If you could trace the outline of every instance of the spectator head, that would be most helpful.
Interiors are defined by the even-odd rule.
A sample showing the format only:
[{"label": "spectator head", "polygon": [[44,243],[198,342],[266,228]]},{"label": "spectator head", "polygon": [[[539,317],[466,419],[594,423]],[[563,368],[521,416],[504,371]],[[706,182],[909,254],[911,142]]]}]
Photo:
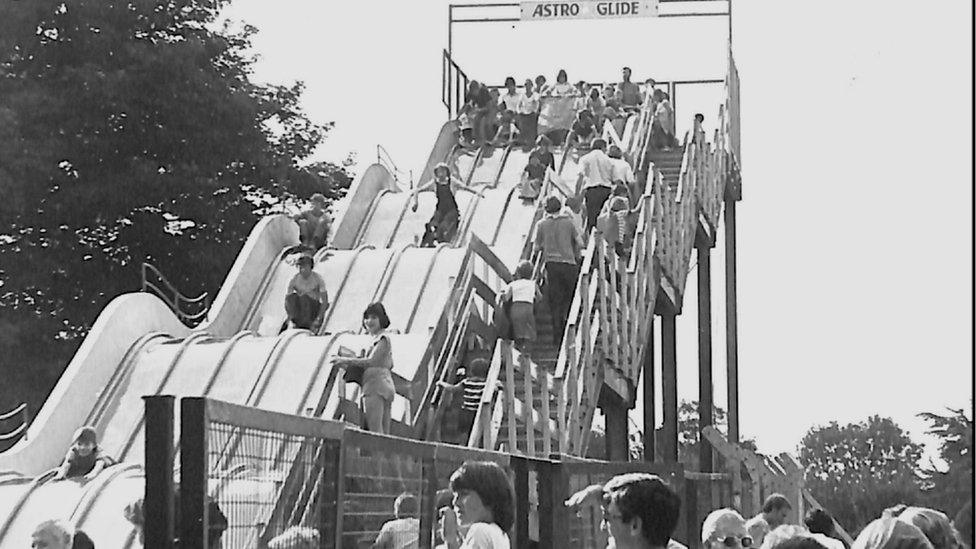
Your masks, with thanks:
[{"label": "spectator head", "polygon": [[503,119],[506,121],[513,121],[515,118],[515,112],[507,109],[503,111]]},{"label": "spectator head", "polygon": [[450,169],[446,163],[442,162],[436,164],[433,170],[433,173],[435,177],[443,180],[449,178],[451,173]]},{"label": "spectator head", "polygon": [[603,505],[603,523],[616,547],[628,547],[648,544],[658,547],[666,547],[677,524],[680,507],[680,498],[659,476],[642,473],[629,473],[614,477],[604,486]]},{"label": "spectator head", "polygon": [[953,524],[959,535],[961,543],[970,549],[972,549],[974,545],[973,512],[972,500],[969,500],[954,517]]},{"label": "spectator head", "polygon": [[662,92],[662,99],[665,100],[669,100],[670,98],[670,97],[669,93],[665,92]]},{"label": "spectator head", "polygon": [[468,85],[468,92],[472,94],[479,92],[481,88],[481,86],[479,82],[475,80],[471,80]]},{"label": "spectator head", "polygon": [[545,212],[549,214],[554,214],[558,213],[562,209],[562,205],[558,197],[554,196],[550,196],[546,199],[545,206]]},{"label": "spectator head", "polygon": [[770,549],[775,547],[779,547],[784,543],[795,538],[805,536],[809,538],[808,533],[804,527],[797,525],[783,524],[772,529],[764,538],[760,549]]},{"label": "spectator head", "polygon": [[489,361],[484,358],[477,358],[472,361],[469,366],[469,376],[473,378],[484,378],[487,376],[489,368]]},{"label": "spectator head", "polygon": [[297,259],[296,263],[299,268],[300,272],[307,275],[312,269],[314,265],[314,260],[311,255],[303,254]]},{"label": "spectator head", "polygon": [[577,113],[577,119],[583,121],[587,120],[591,114],[589,110],[590,109],[580,109]]},{"label": "spectator head", "polygon": [[515,498],[512,486],[504,470],[494,462],[467,461],[453,473],[450,479],[450,488],[454,495],[453,503],[458,516],[459,523],[463,528],[477,522],[495,523],[506,533],[514,523]]},{"label": "spectator head", "polygon": [[618,183],[613,186],[611,195],[614,197],[618,197],[629,198],[629,190],[626,184]]},{"label": "spectator head", "polygon": [[140,497],[126,505],[123,511],[123,516],[128,522],[132,524],[137,533],[139,542],[144,545],[144,526],[145,522],[144,517],[144,500]]},{"label": "spectator head", "polygon": [[507,76],[504,82],[505,89],[506,88],[510,91],[515,91],[516,86],[516,82],[513,76]]},{"label": "spectator head", "polygon": [[822,509],[816,508],[808,510],[804,519],[804,524],[811,533],[818,533],[830,536],[834,536],[834,525],[831,515]]},{"label": "spectator head", "polygon": [[564,84],[568,82],[568,76],[565,70],[564,69],[560,69],[557,74],[556,81],[557,83]]},{"label": "spectator head", "polygon": [[580,80],[575,84],[576,89],[582,92],[585,88],[587,84],[584,80]]},{"label": "spectator head", "polygon": [[542,160],[538,154],[533,154],[529,156],[529,158],[528,163],[532,165],[537,165],[541,164]]},{"label": "spectator head", "polygon": [[893,516],[884,516],[869,523],[859,534],[850,549],[933,549],[931,544],[920,529],[911,524],[904,522]]},{"label": "spectator head", "polygon": [[532,79],[526,79],[524,82],[525,93],[527,94],[531,94],[533,92],[534,86]]},{"label": "spectator head", "polygon": [[327,203],[326,198],[323,194],[319,193],[315,193],[310,197],[310,201],[313,206],[320,208],[324,208]]},{"label": "spectator head", "polygon": [[601,98],[601,91],[600,89],[596,87],[592,87],[589,92],[589,96],[591,100],[596,101],[600,100]]},{"label": "spectator head", "polygon": [[775,493],[766,498],[763,504],[762,511],[765,519],[771,528],[775,528],[780,525],[784,524],[792,507],[788,499],[783,494]]},{"label": "spectator head", "polygon": [[531,279],[533,274],[533,266],[531,262],[527,260],[520,261],[515,270],[514,275],[516,279],[525,280]]},{"label": "spectator head", "polygon": [[413,494],[407,493],[402,493],[394,500],[394,513],[397,519],[416,517],[419,511],[419,504],[417,499]]},{"label": "spectator head", "polygon": [[645,84],[651,88],[655,87],[656,85],[656,80],[652,78],[648,78],[645,80]]},{"label": "spectator head", "polygon": [[611,158],[618,159],[622,158],[622,151],[617,145],[613,145],[609,147],[607,155]]},{"label": "spectator head", "polygon": [[694,116],[694,120],[698,123],[700,124],[704,122],[704,118],[703,114],[697,112]]},{"label": "spectator head", "polygon": [[279,535],[271,539],[267,545],[267,549],[318,549],[320,536],[318,530],[309,527],[293,526],[288,528]]},{"label": "spectator head", "polygon": [[934,509],[919,507],[907,507],[897,518],[902,521],[911,524],[920,529],[935,549],[955,549],[957,545],[957,533],[945,514]]},{"label": "spectator head", "polygon": [[93,452],[97,446],[97,434],[94,428],[90,426],[83,426],[77,430],[74,434],[72,447],[76,453],[86,456]]},{"label": "spectator head", "polygon": [[497,101],[500,96],[500,91],[496,88],[491,88],[489,91],[489,95],[492,99],[493,101],[492,105],[497,105]]},{"label": "spectator head", "polygon": [[537,147],[543,148],[547,148],[552,146],[552,141],[548,136],[544,135],[540,135],[537,139],[535,143]]},{"label": "spectator head", "polygon": [[653,93],[653,96],[654,100],[658,102],[664,100],[665,96],[666,95],[664,91],[659,89],[655,89]]},{"label": "spectator head", "polygon": [[745,521],[741,515],[733,509],[726,508],[711,512],[703,522],[701,534],[702,545],[704,549],[717,549],[726,548],[733,549],[752,547],[752,538],[748,536],[745,525]]},{"label": "spectator head", "polygon": [[541,89],[545,84],[547,80],[546,79],[544,75],[538,75],[535,79],[535,83],[537,88]]},{"label": "spectator head", "polygon": [[632,72],[630,68],[626,66],[622,68],[622,74],[624,83],[625,82],[629,82],[631,77]]},{"label": "spectator head", "polygon": [[598,149],[602,151],[606,150],[607,145],[605,140],[601,138],[595,138],[592,143],[592,149]]},{"label": "spectator head", "polygon": [[390,326],[390,320],[382,303],[378,302],[374,302],[367,306],[363,314],[364,324],[371,321],[371,319],[376,319],[380,328],[385,329]]},{"label": "spectator head", "polygon": [[70,549],[71,547],[74,530],[66,521],[60,520],[46,520],[37,525],[32,534],[31,549]]},{"label": "spectator head", "polygon": [[[775,549],[828,549],[817,540],[807,535],[796,535],[781,541],[769,547],[775,547]],[[765,540],[762,547],[767,547]]]}]

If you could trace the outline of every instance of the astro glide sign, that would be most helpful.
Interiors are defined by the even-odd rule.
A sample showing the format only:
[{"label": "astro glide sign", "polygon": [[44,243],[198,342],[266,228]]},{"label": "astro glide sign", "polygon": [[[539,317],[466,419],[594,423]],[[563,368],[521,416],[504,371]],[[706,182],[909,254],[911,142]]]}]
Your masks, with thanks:
[{"label": "astro glide sign", "polygon": [[653,17],[657,16],[657,0],[603,1],[582,0],[580,1],[557,1],[553,2],[537,1],[526,1],[520,2],[522,20],[538,21],[568,19],[605,19],[620,18]]}]

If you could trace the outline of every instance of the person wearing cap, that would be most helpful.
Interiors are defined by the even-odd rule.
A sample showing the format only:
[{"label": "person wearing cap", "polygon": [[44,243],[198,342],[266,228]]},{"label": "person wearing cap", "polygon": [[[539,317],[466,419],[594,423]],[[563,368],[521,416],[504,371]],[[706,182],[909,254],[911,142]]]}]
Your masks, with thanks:
[{"label": "person wearing cap", "polygon": [[285,307],[288,319],[282,329],[288,328],[288,323],[295,328],[308,329],[316,332],[320,328],[326,312],[329,306],[329,300],[325,282],[321,275],[313,271],[314,259],[308,255],[302,255],[297,262],[299,272],[294,275],[289,283],[286,293],[285,302]]},{"label": "person wearing cap", "polygon": [[413,200],[412,210],[416,211],[418,207],[417,195],[422,192],[435,191],[437,201],[434,214],[426,226],[426,230],[423,239],[423,246],[432,246],[434,241],[445,242],[450,242],[453,238],[459,224],[459,210],[454,194],[459,190],[463,190],[479,195],[479,191],[466,185],[451,173],[450,169],[446,163],[442,162],[436,165],[433,170],[434,175],[431,180],[411,191],[408,200]]},{"label": "person wearing cap", "polygon": [[82,477],[86,480],[93,480],[106,466],[115,463],[110,457],[102,453],[97,444],[97,434],[94,428],[90,426],[83,426],[74,433],[73,441],[61,465],[52,480],[60,480],[70,478]]},{"label": "person wearing cap", "polygon": [[602,513],[601,528],[608,533],[608,549],[658,549],[683,547],[670,539],[678,523],[681,500],[675,491],[660,477],[646,473],[626,473],[614,477],[604,485],[594,484],[572,495],[564,504],[577,512],[584,506],[600,506]]},{"label": "person wearing cap", "polygon": [[562,204],[556,196],[549,196],[545,203],[545,216],[537,223],[533,243],[533,255],[541,253],[545,266],[546,280],[545,291],[552,315],[553,331],[553,343],[557,345],[561,342],[569,314],[579,272],[579,262],[582,255],[582,248],[579,234],[571,218],[562,212]]},{"label": "person wearing cap", "polygon": [[326,208],[326,197],[320,193],[315,193],[310,198],[310,208],[303,211],[294,217],[299,227],[301,247],[313,253],[326,245],[332,221]]}]

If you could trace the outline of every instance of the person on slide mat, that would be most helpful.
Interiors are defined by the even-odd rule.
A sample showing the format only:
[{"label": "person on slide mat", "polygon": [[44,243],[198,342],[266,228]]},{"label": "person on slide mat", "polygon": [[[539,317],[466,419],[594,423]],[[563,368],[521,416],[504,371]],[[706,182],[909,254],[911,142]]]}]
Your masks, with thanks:
[{"label": "person on slide mat", "polygon": [[453,241],[459,222],[459,212],[455,194],[458,190],[464,190],[480,196],[480,192],[466,185],[456,177],[451,174],[450,169],[446,163],[438,163],[434,169],[434,177],[429,181],[411,192],[411,198],[414,202],[411,210],[416,211],[418,207],[417,195],[421,192],[434,190],[437,200],[434,214],[430,220],[425,226],[425,232],[422,238],[421,247],[432,247],[438,242],[445,243]]}]

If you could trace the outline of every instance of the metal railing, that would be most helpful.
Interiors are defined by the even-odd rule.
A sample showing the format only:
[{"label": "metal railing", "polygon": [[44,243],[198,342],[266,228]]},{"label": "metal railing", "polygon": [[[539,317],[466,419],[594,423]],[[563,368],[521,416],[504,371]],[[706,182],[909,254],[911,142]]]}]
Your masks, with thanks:
[{"label": "metal railing", "polygon": [[383,166],[393,175],[395,183],[400,187],[400,176],[404,175],[408,176],[408,188],[412,190],[414,186],[413,171],[409,170],[405,171],[398,168],[388,151],[382,146],[382,145],[376,144],[377,158],[377,163]]},{"label": "metal railing", "polygon": [[442,74],[441,97],[442,102],[447,109],[449,118],[455,118],[459,113],[460,109],[463,105],[469,82],[469,78],[453,59],[447,50],[443,50],[442,57]]},{"label": "metal railing", "polygon": [[164,301],[182,322],[192,327],[202,322],[209,311],[211,303],[210,293],[204,292],[196,297],[190,298],[178,291],[174,285],[167,280],[158,268],[144,261],[141,266],[141,291],[154,294]]},{"label": "metal railing", "polygon": [[29,422],[29,409],[27,403],[25,402],[6,412],[0,413],[0,424],[11,422],[17,422],[13,428],[7,431],[0,432],[0,445],[9,446],[21,439],[26,440],[26,433]]}]

